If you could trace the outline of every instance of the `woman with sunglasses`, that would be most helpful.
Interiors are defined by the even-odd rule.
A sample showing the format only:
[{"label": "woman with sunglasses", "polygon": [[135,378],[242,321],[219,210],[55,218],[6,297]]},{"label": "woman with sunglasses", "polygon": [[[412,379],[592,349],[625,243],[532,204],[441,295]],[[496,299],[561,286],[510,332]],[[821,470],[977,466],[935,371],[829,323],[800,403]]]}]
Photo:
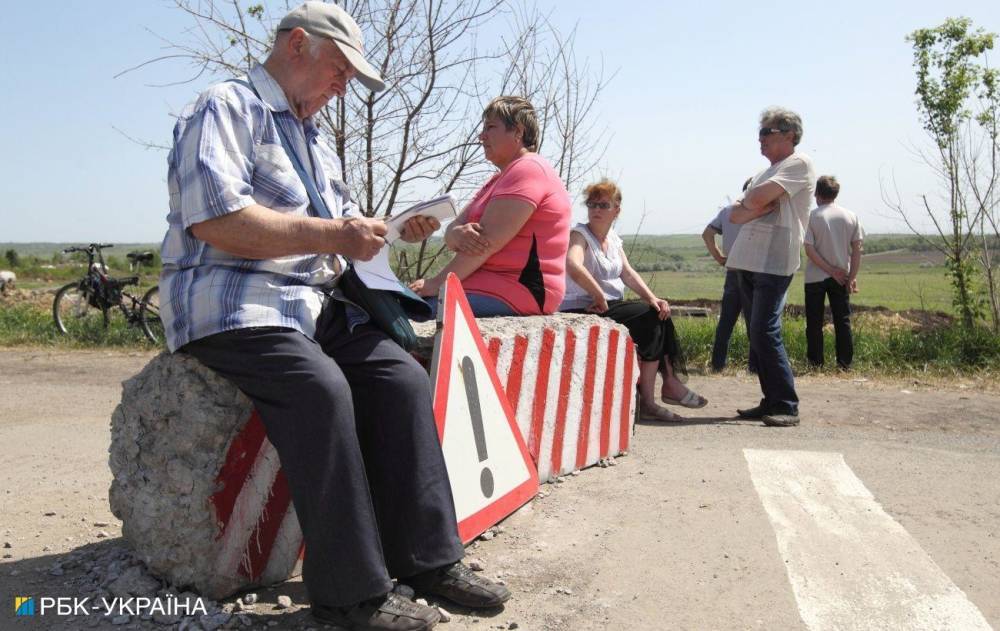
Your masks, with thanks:
[{"label": "woman with sunglasses", "polygon": [[[577,224],[571,232],[567,261],[567,293],[559,310],[577,313],[595,313],[612,319],[626,327],[636,345],[640,369],[639,388],[641,417],[665,421],[680,421],[682,417],[659,405],[655,393],[656,373],[662,374],[661,400],[665,403],[692,408],[705,407],[707,400],[685,386],[682,380],[686,375],[683,356],[670,315],[670,307],[667,301],[656,296],[629,263],[622,246],[622,241],[612,227],[621,211],[622,192],[615,183],[606,178],[584,189],[589,222]],[[638,294],[641,300],[635,301],[624,300],[626,286]]]},{"label": "woman with sunglasses", "polygon": [[547,161],[536,153],[539,140],[539,127],[532,104],[522,97],[500,96],[487,105],[482,117],[483,127],[479,137],[486,158],[500,170],[478,192],[469,204],[447,228],[444,242],[457,254],[435,277],[415,280],[410,287],[436,308],[436,296],[448,273],[455,273],[461,281],[474,316],[538,315],[555,313],[565,293],[565,261],[569,238],[571,200],[560,178]]}]

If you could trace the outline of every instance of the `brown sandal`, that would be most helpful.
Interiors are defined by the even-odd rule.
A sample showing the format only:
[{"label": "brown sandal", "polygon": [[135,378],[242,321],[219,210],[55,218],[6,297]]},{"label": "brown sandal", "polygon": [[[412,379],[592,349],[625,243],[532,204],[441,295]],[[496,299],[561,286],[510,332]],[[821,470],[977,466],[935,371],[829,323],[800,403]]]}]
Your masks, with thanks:
[{"label": "brown sandal", "polygon": [[707,405],[708,400],[688,388],[685,394],[680,400],[673,399],[665,396],[661,396],[661,400],[665,403],[673,405],[677,405],[693,409],[701,408]]},{"label": "brown sandal", "polygon": [[639,414],[640,418],[650,420],[669,422],[680,422],[685,420],[684,418],[670,410],[661,406],[654,404],[650,405],[640,404]]}]

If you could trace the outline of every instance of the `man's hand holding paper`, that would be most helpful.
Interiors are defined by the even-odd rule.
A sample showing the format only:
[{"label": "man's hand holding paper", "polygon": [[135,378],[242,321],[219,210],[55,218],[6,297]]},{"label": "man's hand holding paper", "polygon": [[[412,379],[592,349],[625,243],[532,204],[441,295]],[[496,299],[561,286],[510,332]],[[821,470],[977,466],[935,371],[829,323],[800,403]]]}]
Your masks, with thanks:
[{"label": "man's hand holding paper", "polygon": [[365,217],[349,217],[341,220],[338,245],[337,252],[349,258],[357,260],[369,260],[376,256],[386,243],[385,237],[387,230],[386,224],[381,220]]},{"label": "man's hand holding paper", "polygon": [[[441,222],[453,219],[457,214],[454,202],[450,195],[446,195],[414,205],[400,213],[386,218],[387,233],[385,239],[388,244],[399,238],[409,242],[418,242],[426,238],[441,226]],[[421,222],[413,222],[413,218],[422,218]]]},{"label": "man's hand holding paper", "polygon": [[422,241],[426,239],[438,229],[441,225],[440,221],[436,218],[432,216],[417,215],[408,219],[402,226],[400,233],[400,238],[407,242],[414,243]]}]

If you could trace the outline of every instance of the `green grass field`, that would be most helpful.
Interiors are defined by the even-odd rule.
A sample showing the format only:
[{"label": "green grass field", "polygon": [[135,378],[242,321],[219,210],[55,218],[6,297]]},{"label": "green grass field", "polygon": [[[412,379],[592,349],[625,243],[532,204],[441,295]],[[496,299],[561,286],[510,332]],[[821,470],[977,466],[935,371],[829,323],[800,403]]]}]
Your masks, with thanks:
[{"label": "green grass field", "polygon": [[[919,309],[952,313],[951,290],[942,268],[910,270],[897,270],[895,265],[884,266],[875,264],[867,265],[863,262],[862,272],[859,278],[859,293],[850,297],[853,304],[873,307],[881,306],[898,311]],[[674,272],[668,271],[646,272],[642,274],[655,294],[671,300],[720,299],[724,280],[724,271],[720,267],[717,272]],[[797,274],[790,289],[789,303],[799,305],[804,304],[804,288],[801,274]]]},{"label": "green grass field", "polygon": [[[860,314],[855,320],[855,372],[861,374],[941,374],[972,373],[992,377],[1000,372],[1000,338],[981,328],[968,333],[938,317],[936,326],[914,329],[891,314]],[[53,289],[83,274],[85,265],[55,255],[65,244],[35,244],[20,254],[24,264],[18,271],[18,296],[0,298],[0,346],[50,346],[60,348],[125,347],[153,348],[135,327],[128,327],[119,319],[108,331],[94,330],[82,339],[58,335],[52,322],[51,305]],[[871,255],[865,256],[859,282],[861,292],[852,298],[856,305],[886,307],[894,311],[925,310],[952,313],[950,286],[940,257],[913,245],[913,236],[876,236]],[[657,294],[671,300],[720,300],[725,272],[707,254],[698,235],[625,237],[625,247],[632,263],[643,275]],[[708,369],[716,317],[676,319],[691,371],[700,374]],[[785,318],[785,339],[791,361],[797,373],[812,371],[805,363],[804,319],[795,317]],[[731,366],[740,366],[746,362],[747,342],[741,322],[731,344]],[[803,304],[803,271],[794,279],[788,303]],[[156,282],[156,268],[143,270],[143,286]],[[828,355],[833,364],[832,335],[827,335]],[[127,269],[116,268],[111,275],[130,275]],[[447,254],[431,269],[432,274],[449,258]],[[434,252],[441,243],[437,239],[426,251]],[[416,246],[405,246],[412,259]],[[150,244],[135,244],[135,250]]]},{"label": "green grass field", "polygon": [[[852,303],[901,311],[915,309],[952,313],[951,290],[942,258],[936,253],[888,250],[863,257],[859,282],[859,293],[852,296]],[[625,238],[625,247],[633,266],[640,271],[655,293],[670,300],[720,300],[725,272],[707,253],[700,237],[691,235],[674,235],[665,237],[638,237],[633,248],[632,239]],[[804,303],[804,278],[805,256],[802,266],[793,280],[789,295],[789,303],[800,305]],[[680,269],[648,271],[644,269],[662,260],[665,251],[681,258],[676,263]],[[877,238],[882,241],[895,238],[904,239],[909,237],[882,236]]]},{"label": "green grass field", "polygon": [[[876,253],[864,255],[859,282],[860,292],[852,297],[853,304],[901,311],[916,309],[952,313],[951,290],[941,256],[936,253],[917,249],[920,244],[911,235],[869,235],[866,247]],[[724,280],[724,270],[709,257],[699,235],[625,235],[624,239],[626,252],[632,264],[643,276],[656,294],[671,300],[719,300]],[[57,254],[70,244],[48,243],[22,244],[0,243],[0,253],[14,248],[23,259],[37,259],[19,274],[19,287],[32,289],[60,285],[82,275],[84,265],[74,264]],[[158,250],[158,244],[122,244],[106,251],[120,267],[128,250]],[[793,281],[788,302],[800,305],[804,302],[803,273],[800,269]],[[142,272],[144,285],[155,282],[156,269],[147,269]],[[435,238],[426,250],[433,253],[441,243]],[[113,275],[129,275],[127,268],[112,270]],[[417,247],[408,244],[405,248],[412,259]],[[447,254],[433,266],[432,271],[440,268],[447,259]],[[53,268],[51,261],[63,261]]]}]

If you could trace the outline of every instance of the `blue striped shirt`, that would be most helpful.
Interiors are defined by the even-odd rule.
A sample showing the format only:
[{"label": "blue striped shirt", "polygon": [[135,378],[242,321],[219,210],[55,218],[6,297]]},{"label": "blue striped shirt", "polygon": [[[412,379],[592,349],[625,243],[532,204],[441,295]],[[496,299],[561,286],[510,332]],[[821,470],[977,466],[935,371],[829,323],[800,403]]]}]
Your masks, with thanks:
[{"label": "blue striped shirt", "polygon": [[325,298],[322,288],[335,278],[333,255],[295,255],[263,260],[249,260],[223,251],[195,238],[189,230],[192,225],[257,204],[281,213],[300,216],[317,216],[310,205],[307,192],[281,142],[277,127],[281,127],[304,165],[311,165],[316,184],[334,218],[356,213],[337,155],[318,132],[311,118],[300,121],[294,116],[280,86],[261,65],[255,65],[247,78],[257,92],[236,81],[223,82],[208,89],[178,118],[168,159],[169,226],[162,244],[163,268],[160,281],[160,306],[169,350],[174,351],[193,340],[228,330],[265,326],[289,327],[313,338],[317,319]]}]

